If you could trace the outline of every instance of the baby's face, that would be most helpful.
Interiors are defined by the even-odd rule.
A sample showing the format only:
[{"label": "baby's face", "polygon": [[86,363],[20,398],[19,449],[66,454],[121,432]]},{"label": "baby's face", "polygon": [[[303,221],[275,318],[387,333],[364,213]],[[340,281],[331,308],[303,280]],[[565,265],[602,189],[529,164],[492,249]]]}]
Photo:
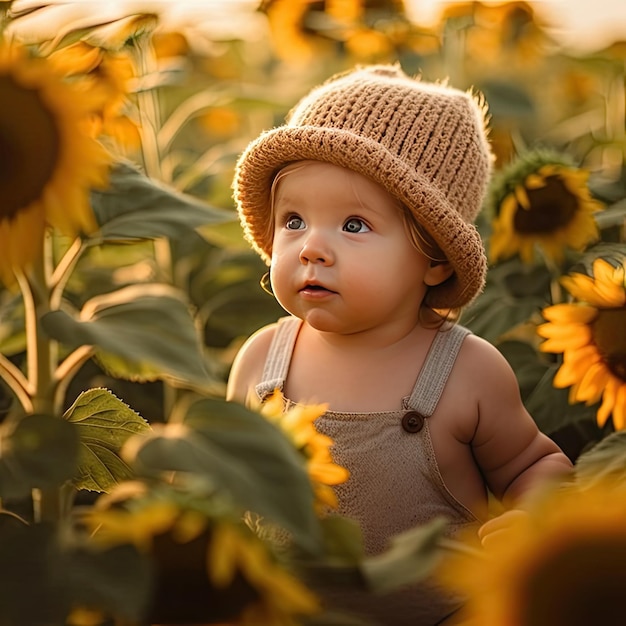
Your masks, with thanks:
[{"label": "baby's face", "polygon": [[305,320],[319,330],[342,333],[360,332],[403,319],[416,321],[426,289],[424,280],[429,268],[429,260],[413,246],[408,238],[398,204],[380,185],[348,169],[322,162],[305,161],[281,178],[276,189],[274,209],[274,233],[271,268],[272,289],[281,305],[290,313]]}]

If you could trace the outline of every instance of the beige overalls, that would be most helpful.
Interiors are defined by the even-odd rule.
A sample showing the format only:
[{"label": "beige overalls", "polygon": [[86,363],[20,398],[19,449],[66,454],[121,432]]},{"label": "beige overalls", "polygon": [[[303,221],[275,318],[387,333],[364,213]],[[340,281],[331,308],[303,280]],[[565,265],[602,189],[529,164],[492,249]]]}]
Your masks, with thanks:
[{"label": "beige overalls", "polygon": [[[463,341],[469,330],[455,324],[452,328],[437,333],[410,396],[403,399],[404,410],[368,413],[341,413],[329,411],[316,421],[316,428],[333,439],[333,460],[350,471],[349,481],[336,487],[339,504],[338,514],[355,520],[361,525],[367,554],[377,554],[384,549],[390,537],[440,516],[447,518],[449,524],[447,533],[450,537],[469,525],[478,523],[477,518],[448,491],[439,472],[430,437],[428,418],[433,414]],[[432,626],[456,610],[460,602],[438,589],[430,581],[382,596],[342,590],[330,590],[323,595],[336,607],[351,613],[361,615],[382,626]],[[294,317],[281,318],[267,357],[262,381],[256,388],[261,401],[275,389],[283,389],[301,321]]]}]

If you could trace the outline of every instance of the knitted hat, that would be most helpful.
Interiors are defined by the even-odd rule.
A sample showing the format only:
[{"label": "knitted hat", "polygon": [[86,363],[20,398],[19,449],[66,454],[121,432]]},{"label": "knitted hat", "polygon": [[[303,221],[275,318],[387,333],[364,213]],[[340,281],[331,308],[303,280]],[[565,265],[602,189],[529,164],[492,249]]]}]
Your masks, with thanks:
[{"label": "knitted hat", "polygon": [[272,249],[270,203],[270,192],[273,179],[279,170],[288,163],[301,160],[318,160],[351,169],[375,181],[410,209],[417,220],[434,238],[455,270],[453,276],[443,284],[429,289],[427,303],[434,308],[455,308],[469,303],[483,289],[487,264],[481,238],[473,223],[481,207],[489,176],[492,158],[486,135],[485,109],[474,96],[450,87],[409,78],[396,65],[363,67],[334,77],[305,96],[290,113],[286,125],[264,132],[248,146],[238,161],[234,182],[234,194],[245,236],[268,264]]}]

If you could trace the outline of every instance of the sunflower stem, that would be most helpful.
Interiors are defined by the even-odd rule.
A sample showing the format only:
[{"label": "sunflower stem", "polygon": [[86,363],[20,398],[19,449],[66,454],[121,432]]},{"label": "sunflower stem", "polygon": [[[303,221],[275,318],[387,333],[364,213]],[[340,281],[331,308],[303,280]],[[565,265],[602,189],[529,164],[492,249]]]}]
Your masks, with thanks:
[{"label": "sunflower stem", "polygon": [[544,253],[542,248],[538,248],[544,263],[551,277],[550,282],[550,295],[552,304],[558,304],[564,302],[563,290],[560,283],[560,278],[563,274],[561,269],[550,256]]},{"label": "sunflower stem", "polygon": [[[157,96],[153,88],[139,90],[137,99],[140,121],[141,146],[145,170],[147,175],[158,180],[162,180],[162,176],[158,140],[158,129],[160,125],[160,111]],[[147,36],[135,38],[133,49],[135,53],[136,67],[139,78],[143,78],[157,71],[155,59]]]},{"label": "sunflower stem", "polygon": [[[137,98],[140,120],[141,147],[146,174],[150,177],[160,181],[164,181],[159,144],[159,131],[161,127],[161,116],[158,95],[155,88],[149,88],[138,91]],[[135,38],[134,43],[134,48],[138,78],[143,78],[157,73],[158,69],[150,37],[146,35]],[[162,238],[154,241],[154,248],[155,258],[163,280],[174,285],[174,276],[171,252],[171,246],[169,240]],[[164,414],[168,415],[174,406],[178,396],[177,390],[164,382],[163,390],[164,396]]]},{"label": "sunflower stem", "polygon": [[50,306],[51,310],[56,310],[60,307],[63,291],[72,272],[86,247],[82,239],[78,236],[62,257],[57,265],[52,272],[49,283],[50,287]]},{"label": "sunflower stem", "polygon": [[78,348],[68,355],[57,368],[54,374],[54,400],[56,405],[62,406],[65,393],[69,384],[82,365],[88,361],[92,357],[95,352],[94,346],[84,345]]},{"label": "sunflower stem", "polygon": [[[50,279],[52,271],[52,236],[48,233],[44,239],[41,255],[36,258],[29,273],[17,272],[18,282],[24,298],[27,360],[27,377],[32,389],[32,412],[59,418],[62,409],[61,400],[55,398],[54,372],[56,368],[58,349],[56,342],[52,340],[43,332],[40,322],[41,317],[50,311],[50,298],[51,294]],[[66,508],[64,493],[59,487],[32,490],[34,522],[58,521]]]},{"label": "sunflower stem", "polygon": [[13,392],[20,403],[25,413],[32,413],[33,409],[33,405],[31,396],[33,392],[32,387],[27,379],[18,367],[13,364],[10,360],[0,353],[0,377]]}]

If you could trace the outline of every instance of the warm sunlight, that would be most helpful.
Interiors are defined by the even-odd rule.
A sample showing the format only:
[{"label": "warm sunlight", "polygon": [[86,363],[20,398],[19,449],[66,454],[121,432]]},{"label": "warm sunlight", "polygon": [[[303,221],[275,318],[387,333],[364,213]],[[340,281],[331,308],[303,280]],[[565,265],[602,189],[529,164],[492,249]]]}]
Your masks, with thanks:
[{"label": "warm sunlight", "polygon": [[[95,0],[85,0],[80,2],[49,2],[57,5],[48,12],[42,11],[22,26],[28,30],[20,32],[29,38],[38,39],[43,35],[55,32],[57,25],[80,27],[86,24],[92,24],[96,15],[104,21],[135,13],[154,11],[172,28],[187,27],[224,36],[235,33],[242,37],[244,29],[249,37],[264,30],[251,9],[260,4],[259,0],[113,0],[106,2]],[[606,46],[616,40],[626,38],[626,3],[621,0],[597,0],[592,6],[585,0],[532,0],[528,2],[546,22],[554,36],[565,46],[587,50]],[[455,4],[454,0],[405,0],[408,16],[417,23],[429,26],[436,22],[444,5]],[[14,0],[13,10],[18,14],[41,4],[36,0]],[[497,0],[486,0],[483,4],[503,4]]]},{"label": "warm sunlight", "polygon": [[[626,3],[622,0],[598,0],[590,4],[587,0],[530,0],[529,4],[546,20],[555,37],[565,45],[587,50],[606,46],[616,40],[626,38]],[[436,22],[443,6],[458,3],[453,0],[407,0],[406,5],[413,19],[419,23],[430,24]],[[501,0],[485,0],[482,4],[503,4]]]}]

